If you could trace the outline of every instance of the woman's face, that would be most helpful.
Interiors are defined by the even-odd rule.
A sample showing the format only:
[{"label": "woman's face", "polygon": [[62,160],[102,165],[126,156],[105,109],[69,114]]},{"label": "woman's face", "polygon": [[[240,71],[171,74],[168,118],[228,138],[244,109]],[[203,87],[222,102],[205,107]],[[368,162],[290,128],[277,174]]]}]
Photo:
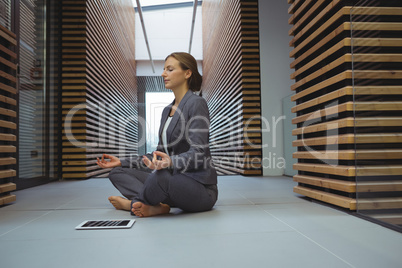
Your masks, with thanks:
[{"label": "woman's face", "polygon": [[169,57],[165,62],[164,69],[162,73],[162,77],[164,78],[165,87],[168,89],[174,90],[179,89],[184,89],[188,90],[188,84],[187,80],[191,75],[191,71],[189,70],[183,70],[180,66],[180,65],[179,61],[172,57]]}]

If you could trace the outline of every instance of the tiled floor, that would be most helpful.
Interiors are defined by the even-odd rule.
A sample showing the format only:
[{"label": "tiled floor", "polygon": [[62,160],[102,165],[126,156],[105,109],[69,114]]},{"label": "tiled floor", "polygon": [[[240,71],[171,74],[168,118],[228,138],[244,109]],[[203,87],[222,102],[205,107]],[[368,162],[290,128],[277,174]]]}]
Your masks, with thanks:
[{"label": "tiled floor", "polygon": [[188,268],[201,267],[245,267],[249,268],[258,267],[373,267],[377,268],[402,267],[402,234],[358,218],[336,209],[309,201],[293,193],[294,182],[289,177],[278,177],[256,178],[236,176],[221,176],[219,180],[220,199],[213,211],[188,215],[174,208],[170,215],[148,218],[138,218],[132,229],[78,231],[73,228],[85,219],[99,219],[131,218],[128,212],[116,211],[107,201],[107,196],[118,194],[107,179],[94,179],[83,181],[68,181],[51,183],[46,185],[16,192],[17,200],[14,204],[0,208],[0,267],[38,267],[42,268],[83,267],[184,267]]}]

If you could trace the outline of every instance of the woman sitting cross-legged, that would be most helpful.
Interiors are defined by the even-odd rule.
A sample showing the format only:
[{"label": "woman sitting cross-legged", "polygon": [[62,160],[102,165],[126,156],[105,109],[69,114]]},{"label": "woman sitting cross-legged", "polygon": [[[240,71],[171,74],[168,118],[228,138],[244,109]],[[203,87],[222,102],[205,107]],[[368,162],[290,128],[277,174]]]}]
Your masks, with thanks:
[{"label": "woman sitting cross-legged", "polygon": [[159,141],[157,149],[154,153],[123,160],[104,153],[101,159],[97,158],[97,164],[103,168],[113,168],[108,178],[124,197],[118,196],[110,196],[109,200],[115,208],[130,211],[137,216],[144,217],[170,213],[170,207],[176,207],[188,212],[197,212],[211,210],[216,203],[218,194],[217,183],[217,174],[212,164],[209,146],[209,113],[206,100],[193,92],[200,91],[202,78],[198,71],[196,60],[188,53],[181,52],[170,54],[166,59],[162,75],[166,88],[173,91],[175,100],[163,110],[159,134]]}]

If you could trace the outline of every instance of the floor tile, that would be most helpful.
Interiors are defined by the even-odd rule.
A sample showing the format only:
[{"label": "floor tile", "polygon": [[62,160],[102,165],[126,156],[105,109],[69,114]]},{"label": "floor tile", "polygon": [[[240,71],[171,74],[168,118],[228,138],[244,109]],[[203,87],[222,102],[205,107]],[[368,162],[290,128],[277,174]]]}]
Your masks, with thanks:
[{"label": "floor tile", "polygon": [[[136,218],[126,211],[117,211],[107,200],[107,196],[119,194],[107,179],[95,179],[57,182],[16,192],[17,202],[0,208],[0,227],[1,267],[67,267],[179,267],[265,267],[326,267],[399,267],[402,262],[402,234],[356,217],[342,210],[311,201],[293,193],[294,182],[288,177],[265,177],[219,176],[219,199],[213,210],[200,213],[185,213],[173,207],[170,214],[148,218]],[[135,218],[136,222],[130,230],[74,230],[75,226],[85,220],[120,219]]]},{"label": "floor tile", "polygon": [[[7,241],[6,257],[1,264],[7,267],[51,267],[165,267],[169,268],[184,267],[200,268],[211,267],[230,267],[234,268],[241,267],[322,267],[324,262],[328,268],[351,267],[342,260],[293,232],[282,232],[280,233],[265,233],[218,235],[173,235],[169,234],[147,237],[134,237],[126,236],[105,238],[101,237],[94,237],[82,239],[67,238],[62,240],[58,239],[28,240],[21,244],[17,241]],[[29,256],[25,253],[29,251]],[[310,256],[320,256],[314,258]]]},{"label": "floor tile", "polygon": [[8,233],[13,231],[39,218],[48,213],[50,212],[48,211],[23,211],[25,212],[17,211],[1,211],[0,214],[0,238]]},{"label": "floor tile", "polygon": [[356,267],[375,268],[379,267],[398,268],[402,266],[402,257],[401,253],[402,243],[402,234],[377,226],[371,229],[363,228],[344,229],[320,230],[316,231],[312,230],[304,232],[306,236],[320,244],[335,254],[340,256]]}]

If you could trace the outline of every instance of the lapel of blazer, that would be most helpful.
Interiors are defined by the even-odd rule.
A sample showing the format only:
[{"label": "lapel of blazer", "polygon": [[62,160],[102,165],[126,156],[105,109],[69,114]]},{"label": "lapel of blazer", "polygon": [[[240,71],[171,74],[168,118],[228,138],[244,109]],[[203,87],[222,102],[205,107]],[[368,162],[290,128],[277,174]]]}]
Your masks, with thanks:
[{"label": "lapel of blazer", "polygon": [[[188,90],[188,91],[180,102],[178,108],[177,108],[169,125],[167,131],[167,141],[170,143],[171,134],[176,126],[180,118],[180,117],[184,116],[183,112],[185,104],[188,100],[194,93],[190,90]],[[183,131],[185,130],[180,130]]]}]

